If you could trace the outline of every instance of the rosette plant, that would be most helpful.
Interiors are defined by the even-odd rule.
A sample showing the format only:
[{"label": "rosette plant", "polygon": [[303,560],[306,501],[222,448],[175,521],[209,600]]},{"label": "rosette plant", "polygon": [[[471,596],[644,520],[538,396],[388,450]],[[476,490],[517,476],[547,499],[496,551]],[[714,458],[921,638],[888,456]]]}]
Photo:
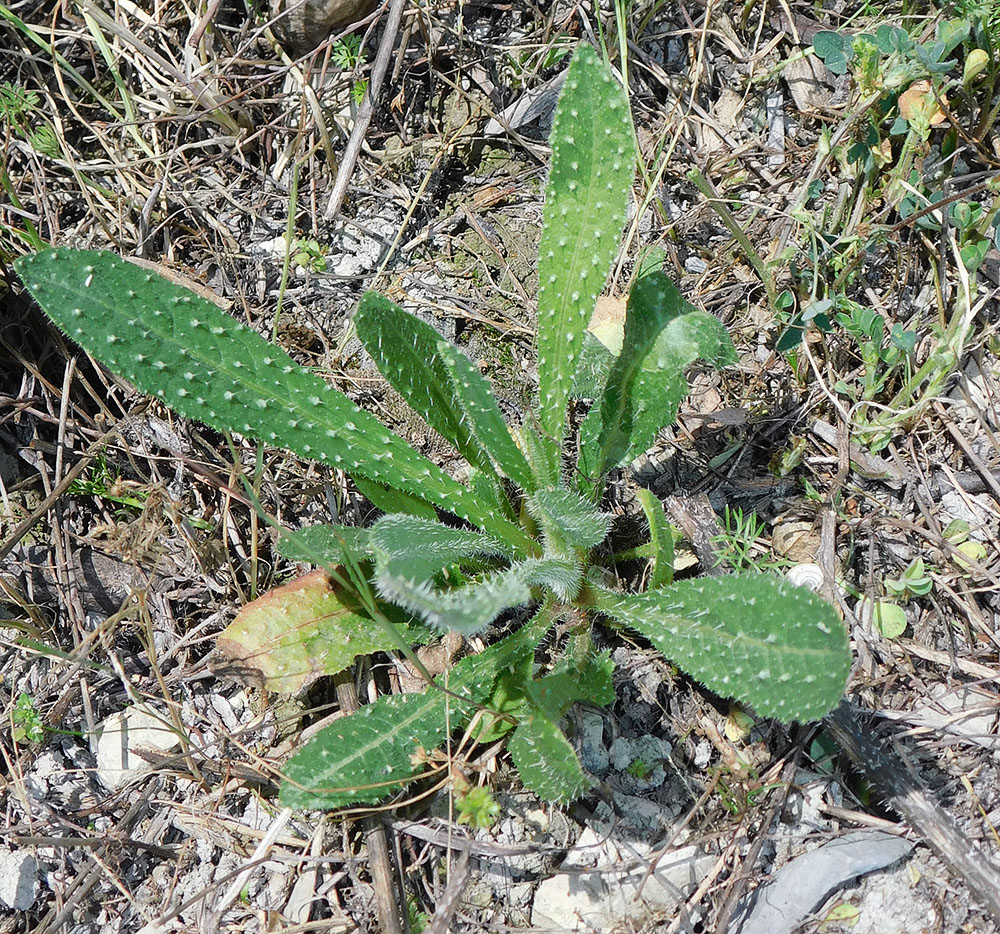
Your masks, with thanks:
[{"label": "rosette plant", "polygon": [[[441,765],[435,751],[462,731],[479,740],[502,737],[525,785],[549,801],[566,802],[592,785],[559,723],[574,701],[608,704],[614,698],[611,658],[593,647],[592,626],[602,618],[633,630],[699,682],[781,721],[818,719],[840,700],[851,665],[846,632],[834,609],[814,594],[763,573],[674,580],[673,538],[661,504],[648,490],[637,493],[649,525],[649,569],[642,592],[625,592],[617,583],[609,515],[601,509],[609,476],[649,448],[658,432],[673,422],[688,387],[684,370],[696,360],[723,366],[736,358],[723,324],[685,302],[667,275],[646,265],[631,287],[620,350],[613,354],[588,334],[589,320],[618,250],[636,161],[627,94],[591,48],[580,47],[569,66],[551,133],[552,155],[538,265],[537,404],[518,424],[508,424],[479,368],[428,324],[375,292],[363,296],[354,319],[357,335],[383,375],[427,424],[454,447],[469,465],[460,482],[315,374],[201,297],[105,252],[56,248],[17,260],[17,271],[44,312],[98,361],[183,416],[340,468],[384,514],[368,528],[323,525],[284,533],[278,544],[285,557],[313,562],[320,569],[244,608],[220,638],[220,649],[257,667],[272,690],[297,691],[310,679],[343,670],[360,654],[394,648],[419,663],[411,648],[437,630],[491,635],[502,618],[509,634],[458,661],[417,693],[388,694],[327,726],[300,748],[285,765],[281,799],[288,805],[319,808],[378,802]],[[534,661],[539,643],[554,628],[560,633],[544,667]],[[575,399],[591,404],[577,431],[571,432],[568,412]]]}]

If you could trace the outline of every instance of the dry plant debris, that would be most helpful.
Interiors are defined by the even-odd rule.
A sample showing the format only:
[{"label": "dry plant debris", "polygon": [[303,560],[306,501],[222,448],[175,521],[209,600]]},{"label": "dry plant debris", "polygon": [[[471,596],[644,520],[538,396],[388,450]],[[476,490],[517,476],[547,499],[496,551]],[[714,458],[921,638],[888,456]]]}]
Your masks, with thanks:
[{"label": "dry plant debris", "polygon": [[[988,872],[1000,863],[998,557],[997,248],[997,64],[981,54],[1000,34],[989,6],[964,1],[942,13],[886,5],[855,10],[790,4],[408,5],[390,48],[383,15],[366,16],[355,33],[325,36],[314,51],[283,45],[265,10],[234,5],[25,3],[0,5],[0,257],[7,282],[0,328],[0,520],[4,811],[0,858],[0,924],[9,932],[245,930],[309,923],[312,930],[514,930],[593,917],[591,903],[552,900],[581,871],[607,898],[641,887],[644,911],[620,910],[622,930],[735,930],[750,894],[804,854],[860,828],[910,834],[910,860],[803,909],[822,930],[882,931],[934,923],[942,931],[996,930],[987,892],[959,879],[852,767],[823,727],[757,723],[682,678],[644,646],[608,630],[618,698],[611,713],[571,712],[577,745],[600,791],[571,809],[544,808],[519,788],[498,748],[461,748],[441,765],[442,785],[389,813],[313,817],[272,807],[282,763],[314,724],[400,685],[402,661],[374,655],[345,686],[320,679],[291,703],[234,677],[211,648],[242,605],[299,570],[280,559],[241,482],[285,526],[372,520],[369,502],[338,473],[211,433],[135,396],[46,324],[10,273],[12,259],[49,243],[112,250],[198,283],[449,470],[451,452],[418,422],[360,354],[349,320],[362,291],[377,287],[423,316],[478,361],[510,411],[524,410],[538,381],[533,346],[534,270],[548,123],[566,56],[582,40],[603,49],[628,84],[641,159],[628,240],[605,294],[622,296],[647,249],[660,246],[686,297],[726,323],[741,355],[737,366],[701,375],[676,427],[622,477],[609,504],[623,535],[640,519],[637,485],[666,497],[679,540],[675,566],[785,567],[809,558],[850,626],[857,663],[848,699],[872,718],[875,742],[913,774]],[[132,709],[153,710],[178,745],[133,750],[145,767],[116,789],[97,771],[98,727]],[[333,220],[323,216],[380,47],[390,57],[343,207]],[[635,878],[662,863],[688,872],[673,900]],[[456,788],[490,786],[500,815],[490,816]]]}]

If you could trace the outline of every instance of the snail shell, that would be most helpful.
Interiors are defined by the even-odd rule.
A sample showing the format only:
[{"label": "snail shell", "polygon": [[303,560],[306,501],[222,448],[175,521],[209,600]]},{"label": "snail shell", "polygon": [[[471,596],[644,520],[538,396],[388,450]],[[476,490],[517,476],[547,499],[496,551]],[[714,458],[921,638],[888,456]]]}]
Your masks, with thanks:
[{"label": "snail shell", "polygon": [[819,565],[812,563],[802,563],[792,567],[786,571],[786,578],[794,585],[805,587],[815,592],[819,592],[824,582],[823,572]]},{"label": "snail shell", "polygon": [[376,6],[376,0],[270,0],[271,15],[275,18],[274,30],[279,39],[297,54],[310,52],[322,43],[332,33],[341,31],[366,16]]}]

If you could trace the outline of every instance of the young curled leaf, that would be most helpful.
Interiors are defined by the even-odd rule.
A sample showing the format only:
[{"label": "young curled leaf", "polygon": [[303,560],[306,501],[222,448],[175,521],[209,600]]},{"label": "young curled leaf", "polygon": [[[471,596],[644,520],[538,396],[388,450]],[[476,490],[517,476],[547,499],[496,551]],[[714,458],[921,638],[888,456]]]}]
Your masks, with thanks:
[{"label": "young curled leaf", "polygon": [[601,512],[578,493],[564,488],[540,490],[525,501],[530,515],[539,523],[546,541],[546,550],[558,554],[563,554],[574,549],[584,549],[596,546],[604,540],[610,527],[610,516]]},{"label": "young curled leaf", "polygon": [[381,596],[423,619],[427,623],[440,629],[472,634],[481,631],[506,610],[528,603],[534,599],[533,588],[544,587],[554,592],[562,599],[571,599],[579,588],[581,573],[579,565],[573,561],[554,558],[540,558],[521,561],[506,569],[483,577],[468,585],[448,589],[436,587],[432,581],[400,574],[400,565],[382,561],[376,568],[376,583]]}]

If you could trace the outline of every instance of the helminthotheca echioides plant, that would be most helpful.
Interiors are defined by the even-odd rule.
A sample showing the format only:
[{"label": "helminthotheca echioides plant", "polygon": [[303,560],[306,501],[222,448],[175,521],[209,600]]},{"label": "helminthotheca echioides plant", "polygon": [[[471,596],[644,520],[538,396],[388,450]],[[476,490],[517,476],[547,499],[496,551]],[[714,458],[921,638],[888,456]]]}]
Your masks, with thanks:
[{"label": "helminthotheca echioides plant", "polygon": [[[387,695],[328,726],[300,747],[285,766],[280,800],[291,806],[326,808],[381,801],[436,767],[435,750],[463,730],[478,740],[508,736],[507,748],[525,786],[553,803],[571,801],[592,785],[559,724],[571,704],[612,702],[612,662],[591,643],[591,626],[602,619],[631,628],[704,686],[782,721],[818,719],[842,696],[851,663],[845,629],[831,605],[775,576],[751,574],[674,581],[672,533],[659,500],[641,489],[638,498],[648,520],[650,569],[643,592],[621,592],[607,545],[610,517],[600,509],[608,475],[648,449],[659,431],[673,422],[687,387],[684,370],[697,359],[723,366],[736,358],[721,322],[686,303],[665,273],[647,265],[631,287],[620,351],[612,353],[588,334],[588,323],[620,243],[635,161],[627,95],[592,49],[581,46],[572,59],[556,111],[539,262],[537,407],[518,424],[508,424],[478,367],[428,325],[375,292],[364,295],[354,318],[358,336],[386,379],[418,414],[469,463],[465,482],[457,481],[324,381],[206,300],[108,253],[56,248],[17,260],[16,267],[29,292],[51,319],[102,364],[182,415],[343,470],[384,514],[371,527],[319,526],[284,533],[278,545],[285,557],[318,565],[320,569],[246,606],[219,638],[220,649],[259,668],[271,690],[295,692],[320,675],[337,673],[362,654],[393,649],[414,658],[412,648],[440,631],[485,635],[500,616],[524,622],[507,636],[460,660],[421,692]],[[538,670],[535,648],[554,627],[563,634],[556,660]],[[575,438],[568,437],[568,408],[575,399],[592,402]]]}]

